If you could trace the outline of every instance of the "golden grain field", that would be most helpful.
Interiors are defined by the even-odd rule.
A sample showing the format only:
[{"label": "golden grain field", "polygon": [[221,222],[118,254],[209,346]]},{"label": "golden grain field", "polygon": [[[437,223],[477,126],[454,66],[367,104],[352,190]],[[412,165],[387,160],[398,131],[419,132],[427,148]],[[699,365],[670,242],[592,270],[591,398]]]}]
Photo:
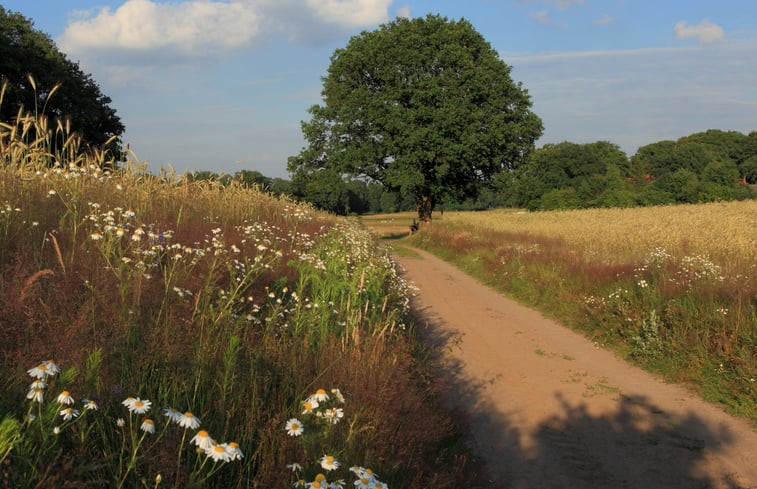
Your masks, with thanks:
[{"label": "golden grain field", "polygon": [[656,248],[664,248],[668,253],[678,256],[704,256],[726,268],[753,267],[757,261],[757,201],[733,202],[638,208],[595,209],[566,211],[530,212],[502,209],[480,212],[448,212],[444,214],[444,223],[495,231],[563,239],[567,247],[584,257],[610,263],[634,262]]}]

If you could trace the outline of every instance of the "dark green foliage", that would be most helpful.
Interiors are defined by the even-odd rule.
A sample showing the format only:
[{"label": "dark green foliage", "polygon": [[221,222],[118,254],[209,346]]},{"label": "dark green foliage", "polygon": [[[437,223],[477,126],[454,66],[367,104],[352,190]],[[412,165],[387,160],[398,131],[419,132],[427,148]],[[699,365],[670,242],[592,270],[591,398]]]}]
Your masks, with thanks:
[{"label": "dark green foliage", "polygon": [[[100,88],[90,75],[82,72],[78,65],[67,58],[57,47],[48,35],[35,29],[32,21],[17,13],[7,11],[0,5],[0,81],[7,81],[8,85],[0,109],[0,121],[14,121],[20,110],[53,118],[70,120],[72,130],[82,135],[84,146],[99,147],[111,138],[121,136],[125,129],[114,109],[109,106],[112,100],[101,93]],[[120,142],[117,138],[107,148],[120,156]],[[57,84],[59,88],[51,96],[47,97]],[[35,82],[29,80],[30,75]]]},{"label": "dark green foliage", "polygon": [[509,67],[475,29],[465,20],[453,21],[429,14],[426,18],[411,19],[399,18],[371,32],[365,32],[351,39],[346,48],[334,51],[322,91],[324,104],[310,107],[311,120],[301,125],[308,146],[289,160],[289,169],[297,178],[316,178],[323,171],[368,178],[381,183],[389,190],[413,196],[421,220],[429,220],[434,207],[445,196],[457,200],[477,194],[481,184],[503,169],[514,169],[522,163],[543,131],[540,119],[530,111],[531,102],[525,89],[511,80]]}]

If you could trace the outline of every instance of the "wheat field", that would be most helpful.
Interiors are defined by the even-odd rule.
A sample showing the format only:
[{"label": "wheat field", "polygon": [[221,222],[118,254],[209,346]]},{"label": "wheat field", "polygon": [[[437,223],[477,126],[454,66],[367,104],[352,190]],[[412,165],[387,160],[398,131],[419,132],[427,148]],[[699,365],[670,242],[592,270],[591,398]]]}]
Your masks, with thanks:
[{"label": "wheat field", "polygon": [[757,201],[739,201],[733,202],[638,208],[597,209],[550,212],[530,212],[502,209],[480,212],[446,212],[443,218],[445,224],[458,224],[482,230],[531,235],[535,237],[562,240],[565,246],[583,258],[612,263],[634,262],[655,249],[664,248],[668,253],[678,256],[705,256],[727,269],[753,266],[757,260]]}]

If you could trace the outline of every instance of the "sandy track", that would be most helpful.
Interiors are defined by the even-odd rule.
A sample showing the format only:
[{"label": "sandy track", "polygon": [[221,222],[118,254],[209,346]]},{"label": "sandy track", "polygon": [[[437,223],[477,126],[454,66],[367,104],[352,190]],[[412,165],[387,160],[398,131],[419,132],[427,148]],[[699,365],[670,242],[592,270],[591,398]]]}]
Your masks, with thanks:
[{"label": "sandy track", "polygon": [[490,487],[529,488],[757,488],[757,433],[744,421],[733,418],[679,386],[667,384],[597,347],[589,340],[486,287],[449,264],[418,249],[419,258],[396,256],[404,278],[419,289],[411,304],[427,341],[441,345],[445,374],[450,379],[446,395],[451,406],[465,413],[473,435],[474,450],[487,462]]}]

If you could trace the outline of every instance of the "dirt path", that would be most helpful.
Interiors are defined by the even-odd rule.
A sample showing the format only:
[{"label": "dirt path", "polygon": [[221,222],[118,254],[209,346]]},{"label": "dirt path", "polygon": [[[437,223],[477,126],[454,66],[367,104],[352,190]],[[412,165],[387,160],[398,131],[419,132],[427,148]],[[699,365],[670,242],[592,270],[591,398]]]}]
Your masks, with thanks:
[{"label": "dirt path", "polygon": [[490,487],[529,488],[757,488],[757,433],[746,422],[732,418],[679,386],[666,384],[593,344],[589,340],[482,285],[459,270],[428,253],[416,249],[419,258],[397,256],[404,278],[419,289],[411,303],[429,342],[441,344],[446,372],[451,380],[447,394],[451,405],[467,413],[477,451],[487,462]]}]

